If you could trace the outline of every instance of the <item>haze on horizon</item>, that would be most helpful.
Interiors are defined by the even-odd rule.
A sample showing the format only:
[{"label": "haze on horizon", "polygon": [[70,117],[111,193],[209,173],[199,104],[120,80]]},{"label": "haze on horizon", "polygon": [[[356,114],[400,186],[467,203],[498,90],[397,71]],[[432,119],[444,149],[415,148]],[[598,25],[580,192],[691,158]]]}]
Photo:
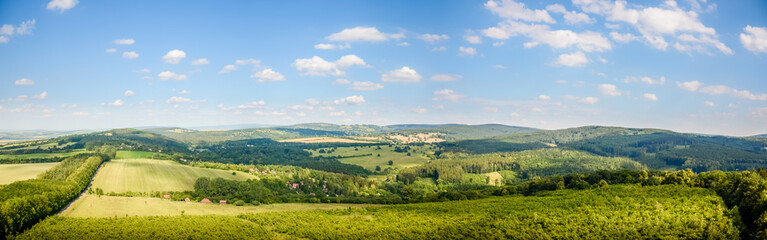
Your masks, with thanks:
[{"label": "haze on horizon", "polygon": [[313,122],[380,125],[422,123],[502,124],[552,129],[591,125],[659,128],[685,132],[744,136],[767,133],[767,2],[695,0],[665,1],[581,0],[550,2],[504,0],[419,2],[317,1],[267,2],[242,1],[189,4],[181,1],[120,1],[36,0],[32,1],[0,1],[0,129],[94,129],[148,126],[210,126],[240,124],[284,125]]}]

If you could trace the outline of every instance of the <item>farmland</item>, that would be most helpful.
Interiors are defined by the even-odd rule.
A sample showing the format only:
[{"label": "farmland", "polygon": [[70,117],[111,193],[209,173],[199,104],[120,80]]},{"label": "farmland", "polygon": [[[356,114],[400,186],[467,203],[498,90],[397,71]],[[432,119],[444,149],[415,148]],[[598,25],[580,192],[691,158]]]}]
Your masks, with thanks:
[{"label": "farmland", "polygon": [[60,153],[40,153],[26,154],[4,155],[0,155],[0,160],[13,159],[33,159],[56,158],[63,158],[71,156],[82,153],[86,153],[88,151],[81,150],[80,151],[76,151]]},{"label": "farmland", "polygon": [[[351,147],[339,147],[327,154],[332,148],[323,148],[315,150],[309,150],[313,156],[342,156],[338,159],[343,163],[358,165],[363,167],[368,170],[374,171],[378,165],[383,169],[390,167],[395,168],[404,168],[418,166],[427,163],[435,151],[428,146],[409,146],[410,150],[406,152],[405,151],[399,152],[395,151],[398,146],[391,146],[381,145],[379,150],[377,146]],[[388,161],[392,161],[393,165],[388,165]],[[321,153],[320,150],[322,150],[327,153]]]},{"label": "farmland", "polygon": [[227,205],[220,205],[216,203],[209,204],[201,203],[165,200],[157,198],[124,197],[85,195],[72,204],[68,209],[61,213],[61,216],[82,218],[93,217],[114,217],[137,216],[169,216],[192,215],[235,215],[247,213],[261,213],[283,211],[296,211],[325,210],[355,208],[374,206],[369,204],[323,204],[301,203],[291,203],[275,204],[255,206],[236,206],[230,203]]},{"label": "farmland", "polygon": [[48,169],[58,164],[58,162],[51,163],[39,163],[17,164],[0,164],[0,185],[4,184],[8,184],[17,181],[30,179],[34,178],[39,174]]},{"label": "farmland", "polygon": [[146,193],[158,191],[181,191],[192,190],[195,180],[200,177],[222,178],[236,180],[245,180],[257,177],[241,172],[233,176],[231,171],[213,169],[198,168],[182,165],[176,162],[168,160],[136,159],[114,159],[104,164],[93,181],[93,188],[99,188],[106,192],[122,193],[131,192],[142,192]]},{"label": "farmland", "polygon": [[311,137],[309,138],[300,138],[280,140],[280,142],[286,142],[309,143],[374,143],[370,141],[366,141],[355,139],[344,138],[328,137]]}]

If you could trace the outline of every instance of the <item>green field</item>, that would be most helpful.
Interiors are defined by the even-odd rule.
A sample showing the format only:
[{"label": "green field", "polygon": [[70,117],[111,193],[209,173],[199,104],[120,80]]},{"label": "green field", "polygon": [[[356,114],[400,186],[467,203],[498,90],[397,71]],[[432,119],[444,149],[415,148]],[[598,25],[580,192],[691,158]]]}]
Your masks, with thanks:
[{"label": "green field", "polygon": [[0,155],[0,159],[29,159],[48,158],[52,158],[57,157],[62,158],[71,156],[82,153],[86,153],[89,152],[81,149],[80,150],[76,150],[71,152],[59,153],[43,153],[27,154],[5,155]]},{"label": "green field", "polygon": [[115,159],[145,159],[150,158],[157,153],[152,152],[138,151],[117,151]]},{"label": "green field", "polygon": [[183,165],[173,161],[167,160],[135,159],[114,159],[104,164],[94,179],[92,188],[101,188],[105,192],[125,193],[126,192],[143,192],[148,193],[156,191],[182,191],[193,190],[193,184],[199,177],[222,178],[234,180],[245,180],[257,177],[242,172],[232,175],[232,171],[191,167]]},{"label": "green field", "polygon": [[[137,238],[149,236],[153,238],[184,239],[189,238],[189,232],[203,232],[215,225],[216,231],[230,233],[240,229],[248,229],[228,238],[253,238],[252,231],[268,238],[351,239],[373,238],[378,239],[658,239],[737,239],[739,233],[732,219],[728,218],[722,199],[711,190],[672,185],[645,187],[634,185],[617,185],[590,190],[559,190],[528,197],[518,196],[494,197],[478,200],[396,205],[392,206],[324,211],[291,211],[247,214],[236,216],[219,216],[217,221],[205,222],[214,216],[83,218],[55,217],[44,221],[23,234],[19,239],[38,239],[59,238],[63,239],[124,238]],[[205,238],[209,236],[192,235],[192,238]]]},{"label": "green field", "polygon": [[85,218],[90,217],[114,217],[137,216],[169,216],[190,215],[235,215],[247,213],[258,213],[286,211],[327,210],[365,207],[374,206],[370,204],[328,204],[294,203],[275,204],[254,206],[238,206],[232,205],[207,204],[192,202],[188,203],[180,201],[163,200],[158,198],[124,197],[85,195],[72,204],[69,208],[61,213],[60,216]]},{"label": "green field", "polygon": [[58,162],[51,163],[40,163],[18,164],[0,164],[0,185],[4,184],[8,184],[16,181],[30,179],[35,178],[39,174],[48,169],[58,164]]},{"label": "green field", "polygon": [[[434,154],[434,151],[429,149],[429,145],[423,146],[412,146],[410,151],[411,156],[407,156],[407,153],[394,151],[394,146],[391,147],[383,145],[379,150],[376,146],[356,147],[358,151],[354,151],[355,147],[340,147],[331,153],[319,153],[319,149],[315,150],[309,150],[313,156],[340,156],[344,157],[349,156],[359,156],[358,157],[339,158],[342,163],[358,165],[372,171],[378,166],[385,170],[387,167],[404,168],[418,166],[424,164],[429,161],[429,156]],[[387,165],[390,160],[394,163],[392,166]],[[330,148],[324,148],[326,152]],[[360,156],[358,155],[369,155],[367,156]]]}]

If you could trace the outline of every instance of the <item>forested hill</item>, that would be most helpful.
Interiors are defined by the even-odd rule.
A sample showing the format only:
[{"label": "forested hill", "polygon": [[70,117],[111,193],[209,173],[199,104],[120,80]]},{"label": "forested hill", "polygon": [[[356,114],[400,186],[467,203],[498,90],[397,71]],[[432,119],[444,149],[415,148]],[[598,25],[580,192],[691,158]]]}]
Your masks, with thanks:
[{"label": "forested hill", "polygon": [[696,171],[723,170],[742,170],[767,167],[767,143],[741,138],[718,136],[706,136],[678,133],[667,130],[588,126],[583,127],[559,130],[513,134],[484,139],[453,141],[444,144],[447,151],[474,153],[472,154],[498,152],[519,151],[544,148],[561,148],[585,151],[602,156],[619,157],[627,157],[644,164],[654,169],[675,169],[690,168]]},{"label": "forested hill", "polygon": [[498,124],[468,125],[450,124],[452,125],[435,126],[424,128],[414,128],[390,132],[390,134],[411,135],[427,133],[435,133],[444,134],[445,140],[453,140],[472,139],[485,138],[505,135],[519,133],[529,133],[539,131],[539,129]]}]

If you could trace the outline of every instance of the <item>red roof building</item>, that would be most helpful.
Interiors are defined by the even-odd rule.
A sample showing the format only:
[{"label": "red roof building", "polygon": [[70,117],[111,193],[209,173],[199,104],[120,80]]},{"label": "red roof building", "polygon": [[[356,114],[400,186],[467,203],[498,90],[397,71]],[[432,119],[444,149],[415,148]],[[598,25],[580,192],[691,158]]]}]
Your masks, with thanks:
[{"label": "red roof building", "polygon": [[220,200],[220,205],[226,205],[227,203],[227,201],[225,200]]},{"label": "red roof building", "polygon": [[164,196],[163,194],[163,199],[170,199],[170,195],[166,194]]},{"label": "red roof building", "polygon": [[205,198],[204,199],[199,202],[201,203],[212,203],[209,199]]}]

